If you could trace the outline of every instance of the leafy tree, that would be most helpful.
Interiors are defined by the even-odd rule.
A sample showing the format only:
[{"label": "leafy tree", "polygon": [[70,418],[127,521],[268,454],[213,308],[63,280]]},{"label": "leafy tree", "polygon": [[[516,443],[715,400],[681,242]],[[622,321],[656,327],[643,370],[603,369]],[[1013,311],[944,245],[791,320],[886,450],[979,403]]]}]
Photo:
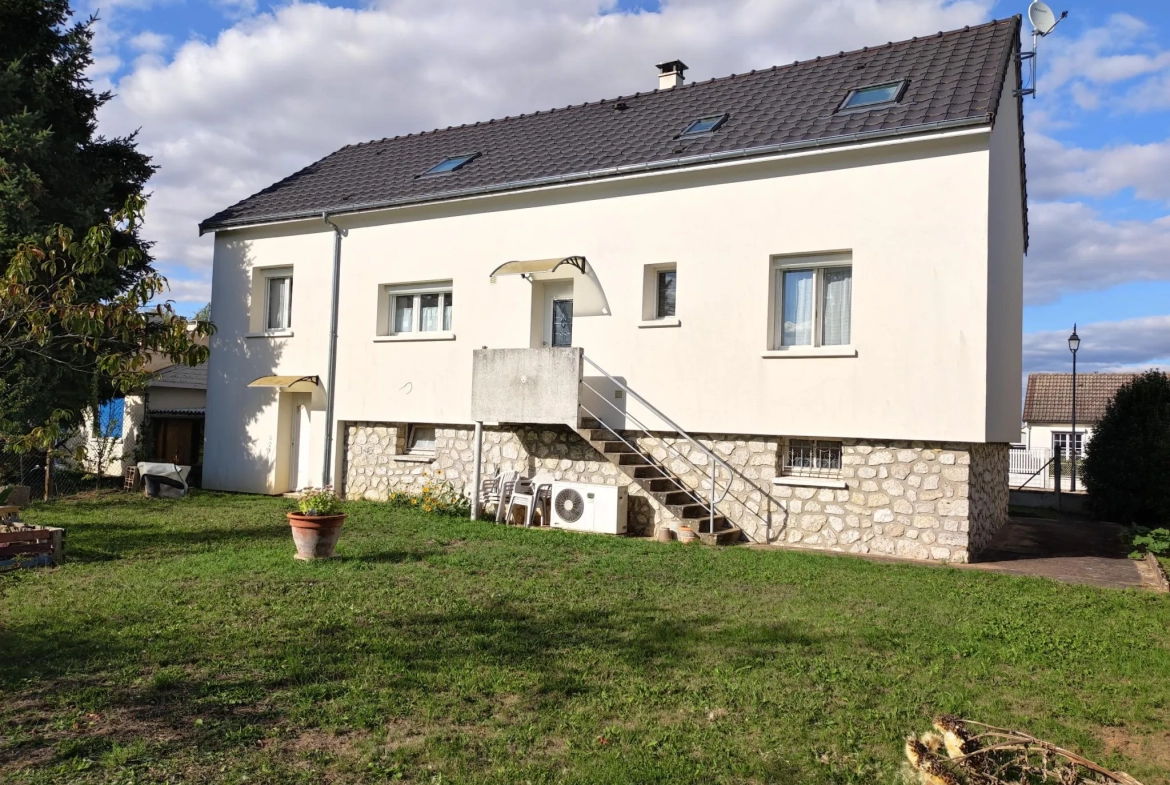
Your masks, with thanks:
[{"label": "leafy tree", "polygon": [[200,321],[211,321],[211,303],[209,302],[197,311],[194,317],[195,320]]},{"label": "leafy tree", "polygon": [[66,0],[0,0],[0,297],[0,434],[10,446],[45,446],[90,403],[95,386],[104,397],[142,381],[146,354],[163,354],[178,362],[199,363],[207,352],[193,343],[196,335],[209,333],[210,325],[200,325],[193,335],[167,304],[142,313],[151,300],[166,290],[166,281],[152,268],[148,243],[140,236],[144,186],[154,170],[149,158],[137,150],[134,136],[109,139],[96,134],[96,113],[112,95],[95,91],[84,73],[92,62],[93,18],[74,23]]},{"label": "leafy tree", "polygon": [[1083,477],[1092,508],[1098,515],[1127,524],[1155,525],[1170,522],[1170,427],[1170,375],[1157,371],[1149,371],[1120,388],[1094,431],[1083,465]]}]

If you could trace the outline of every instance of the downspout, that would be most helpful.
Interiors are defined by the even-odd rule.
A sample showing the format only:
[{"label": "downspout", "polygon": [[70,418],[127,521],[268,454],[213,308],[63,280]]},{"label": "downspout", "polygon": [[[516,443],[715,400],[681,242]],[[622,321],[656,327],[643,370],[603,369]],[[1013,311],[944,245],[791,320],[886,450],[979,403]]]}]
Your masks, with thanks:
[{"label": "downspout", "polygon": [[326,397],[325,443],[323,463],[322,486],[332,485],[332,457],[337,356],[338,322],[340,275],[341,257],[343,230],[330,220],[328,212],[322,212],[322,220],[333,229],[335,236],[333,260],[333,269],[330,323],[330,335]]}]

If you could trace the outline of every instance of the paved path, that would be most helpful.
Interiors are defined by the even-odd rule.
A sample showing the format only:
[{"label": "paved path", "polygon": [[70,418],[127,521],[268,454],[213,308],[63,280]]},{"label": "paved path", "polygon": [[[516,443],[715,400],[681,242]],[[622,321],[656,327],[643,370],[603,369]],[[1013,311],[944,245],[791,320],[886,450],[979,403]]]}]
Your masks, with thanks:
[{"label": "paved path", "polygon": [[[1147,562],[1127,558],[1129,550],[1124,543],[1124,528],[1116,524],[1098,522],[1037,509],[1036,514],[1054,516],[1050,518],[1028,517],[1011,517],[976,563],[951,565],[960,568],[1051,579],[1064,582],[1120,589],[1132,588],[1165,591],[1159,573]],[[867,553],[859,557],[873,561],[931,566],[944,566],[936,562],[925,562]],[[758,548],[809,551],[779,544],[748,546]]]},{"label": "paved path", "polygon": [[1145,562],[1130,559],[1123,539],[1124,529],[1120,525],[1063,517],[1059,520],[1036,518],[1013,517],[997,534],[987,550],[970,568],[1013,574],[1049,578],[1063,582],[1085,584],[1109,588],[1160,588],[1157,574]]}]

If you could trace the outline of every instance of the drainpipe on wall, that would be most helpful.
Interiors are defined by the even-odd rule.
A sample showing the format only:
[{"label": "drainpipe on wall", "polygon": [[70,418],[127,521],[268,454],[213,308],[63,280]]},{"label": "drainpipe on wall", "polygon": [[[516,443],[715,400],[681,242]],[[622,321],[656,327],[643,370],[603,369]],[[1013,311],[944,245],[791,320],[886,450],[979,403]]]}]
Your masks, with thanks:
[{"label": "drainpipe on wall", "polygon": [[330,335],[326,397],[325,443],[322,486],[332,485],[332,456],[337,355],[338,317],[341,256],[343,230],[331,221],[327,212],[322,212],[322,220],[332,228],[335,234],[330,322]]}]

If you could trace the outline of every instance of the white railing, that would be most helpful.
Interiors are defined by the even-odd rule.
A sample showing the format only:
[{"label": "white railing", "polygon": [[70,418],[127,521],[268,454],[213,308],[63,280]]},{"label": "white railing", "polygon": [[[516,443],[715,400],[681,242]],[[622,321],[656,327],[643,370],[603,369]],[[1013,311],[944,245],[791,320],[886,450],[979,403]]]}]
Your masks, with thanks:
[{"label": "white railing", "polygon": [[[584,360],[609,381],[644,406],[656,417],[673,431],[675,435],[705,455],[708,462],[708,469],[704,470],[669,441],[657,436],[643,423],[631,414],[615,406],[603,392],[582,381],[581,386],[593,392],[597,399],[611,408],[628,423],[632,422],[643,435],[656,441],[701,474],[708,473],[709,494],[704,503],[707,508],[710,533],[715,534],[715,518],[717,514],[717,504],[726,497],[734,480],[735,473],[731,466],[680,428],[677,424],[637,393],[607,372],[586,356]],[[616,430],[608,425],[603,418],[582,403],[578,405],[580,411],[598,422],[599,426],[646,460],[646,466],[658,469],[663,479],[671,480],[678,490],[698,499],[696,492],[681,482],[663,467],[655,463],[640,446],[627,440]],[[726,478],[722,488],[719,487],[719,474]]]}]

